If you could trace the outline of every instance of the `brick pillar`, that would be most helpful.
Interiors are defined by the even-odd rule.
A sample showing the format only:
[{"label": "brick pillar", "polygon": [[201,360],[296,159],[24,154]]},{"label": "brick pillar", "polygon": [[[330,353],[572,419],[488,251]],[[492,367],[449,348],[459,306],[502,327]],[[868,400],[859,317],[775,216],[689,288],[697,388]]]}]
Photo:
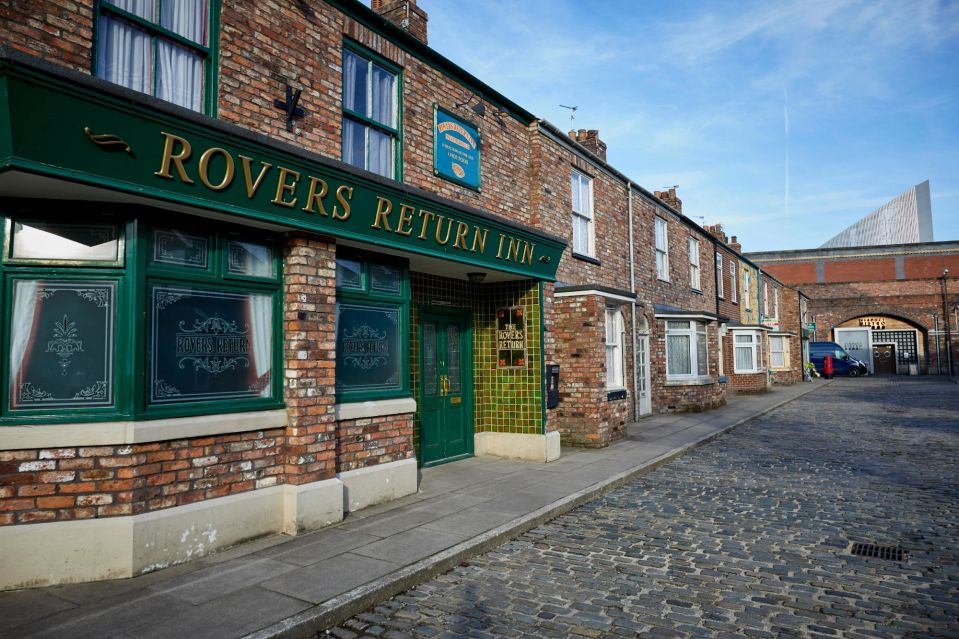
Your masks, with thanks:
[{"label": "brick pillar", "polygon": [[331,478],[335,475],[335,296],[335,243],[330,239],[314,237],[293,237],[288,240],[285,252],[284,283],[285,304],[283,314],[284,330],[285,394],[288,416],[284,465],[286,483],[298,485]]}]

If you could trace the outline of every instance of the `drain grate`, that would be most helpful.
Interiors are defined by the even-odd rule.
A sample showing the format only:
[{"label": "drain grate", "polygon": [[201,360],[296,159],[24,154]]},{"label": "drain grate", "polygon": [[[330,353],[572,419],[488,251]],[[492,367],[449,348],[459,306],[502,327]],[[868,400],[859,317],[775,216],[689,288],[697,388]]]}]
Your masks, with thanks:
[{"label": "drain grate", "polygon": [[851,553],[854,555],[893,561],[902,561],[906,554],[901,546],[881,545],[855,542],[852,545]]}]

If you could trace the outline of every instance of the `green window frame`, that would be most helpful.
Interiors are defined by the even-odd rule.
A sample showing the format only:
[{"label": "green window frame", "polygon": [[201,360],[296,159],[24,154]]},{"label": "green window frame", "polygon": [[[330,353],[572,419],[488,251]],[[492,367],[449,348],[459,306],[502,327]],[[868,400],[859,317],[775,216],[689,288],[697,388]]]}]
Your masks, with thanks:
[{"label": "green window frame", "polygon": [[[0,352],[0,424],[59,423],[148,419],[273,409],[283,407],[282,268],[280,237],[138,207],[92,208],[73,206],[64,214],[62,203],[3,201],[2,208],[3,258],[0,262],[2,345]],[[83,228],[115,229],[116,259],[106,259],[92,247],[93,259],[63,259],[53,247],[48,256],[17,251],[18,237],[31,228],[53,229],[52,239],[71,238],[70,246],[93,245]],[[179,254],[169,242],[163,256],[156,249],[160,232],[206,242],[181,241]],[[169,308],[160,312],[151,291],[165,293]],[[178,379],[160,379],[157,371],[172,371]],[[162,393],[155,392],[158,379],[167,383]],[[202,260],[189,253],[190,248],[203,255]]]},{"label": "green window frame", "polygon": [[[186,104],[180,105],[216,117],[217,102],[220,0],[207,0],[203,39],[187,36],[162,25],[163,10],[167,6],[176,6],[177,0],[152,0],[152,15],[148,17],[140,15],[123,6],[125,0],[96,0],[94,4],[95,18],[95,33],[91,74],[115,82],[104,69],[105,53],[109,45],[106,25],[111,21],[115,21],[146,35],[149,39],[150,59],[149,66],[150,72],[149,91],[143,91],[155,97],[162,97],[158,92],[158,63],[161,53],[161,47],[169,47],[166,52],[181,50],[198,57],[202,62],[202,95],[198,109]],[[122,82],[116,82],[122,86],[139,90]],[[128,61],[132,67],[135,61]],[[185,70],[182,65],[178,71]]]},{"label": "green window frame", "polygon": [[[378,54],[352,41],[345,40],[342,49],[342,88],[341,157],[344,162],[395,180],[402,180],[402,115],[402,96],[403,76],[401,68]],[[378,76],[382,78],[392,77],[392,108],[388,109],[389,113],[377,113],[376,99],[377,93],[374,79]],[[374,141],[388,139],[393,149],[389,155],[391,167],[385,168],[372,161]],[[352,136],[362,132],[362,144],[351,143]],[[354,77],[350,75],[350,69],[364,69]],[[356,103],[362,92],[362,105]],[[357,157],[361,150],[363,158]]]},{"label": "green window frame", "polygon": [[[337,254],[336,323],[336,401],[343,403],[412,396],[409,378],[409,332],[410,290],[408,261],[390,256],[342,249]],[[378,324],[374,321],[360,325],[345,320],[346,316],[372,319],[378,315],[388,320]],[[379,272],[390,276],[378,282]],[[391,341],[389,330],[394,336]]]}]

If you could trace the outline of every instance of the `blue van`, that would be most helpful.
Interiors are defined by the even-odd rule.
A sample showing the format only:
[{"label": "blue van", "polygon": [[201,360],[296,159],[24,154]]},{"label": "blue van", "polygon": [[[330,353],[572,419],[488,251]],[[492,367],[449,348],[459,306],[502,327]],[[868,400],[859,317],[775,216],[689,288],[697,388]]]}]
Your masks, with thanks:
[{"label": "blue van", "polygon": [[863,362],[851,358],[839,343],[832,342],[810,342],[809,347],[810,360],[820,374],[823,374],[824,356],[831,355],[833,359],[833,371],[835,376],[845,375],[856,377],[868,374],[868,368]]}]

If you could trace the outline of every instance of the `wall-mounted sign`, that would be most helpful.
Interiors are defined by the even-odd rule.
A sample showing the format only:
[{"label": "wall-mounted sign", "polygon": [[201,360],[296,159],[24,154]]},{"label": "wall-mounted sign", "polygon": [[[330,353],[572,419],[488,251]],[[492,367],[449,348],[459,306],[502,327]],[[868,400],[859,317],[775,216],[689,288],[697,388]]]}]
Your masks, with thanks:
[{"label": "wall-mounted sign", "polygon": [[886,326],[886,319],[881,317],[864,317],[859,319],[859,325],[861,326],[868,327],[875,330],[885,330]]},{"label": "wall-mounted sign", "polygon": [[[363,171],[352,171],[278,142],[246,139],[235,131],[223,131],[224,123],[200,116],[188,120],[82,88],[70,81],[37,75],[0,55],[0,110],[3,114],[0,136],[0,171],[25,167],[55,177],[70,176],[71,181],[282,226],[448,260],[537,279],[553,280],[565,246],[560,240],[465,207],[457,207],[421,192],[392,185],[389,181],[369,179]],[[456,153],[465,183],[479,185],[479,143],[476,128],[438,112],[438,132]],[[192,259],[199,247],[191,247],[180,259]],[[457,178],[450,154],[444,166]],[[17,131],[15,146],[10,131]]]},{"label": "wall-mounted sign", "polygon": [[434,107],[434,173],[449,180],[477,190],[480,190],[480,137],[478,129],[471,124],[440,108]]},{"label": "wall-mounted sign", "polygon": [[512,307],[505,309],[497,309],[496,313],[497,319],[497,331],[496,335],[498,368],[526,368],[527,364],[525,311],[523,307]]}]

